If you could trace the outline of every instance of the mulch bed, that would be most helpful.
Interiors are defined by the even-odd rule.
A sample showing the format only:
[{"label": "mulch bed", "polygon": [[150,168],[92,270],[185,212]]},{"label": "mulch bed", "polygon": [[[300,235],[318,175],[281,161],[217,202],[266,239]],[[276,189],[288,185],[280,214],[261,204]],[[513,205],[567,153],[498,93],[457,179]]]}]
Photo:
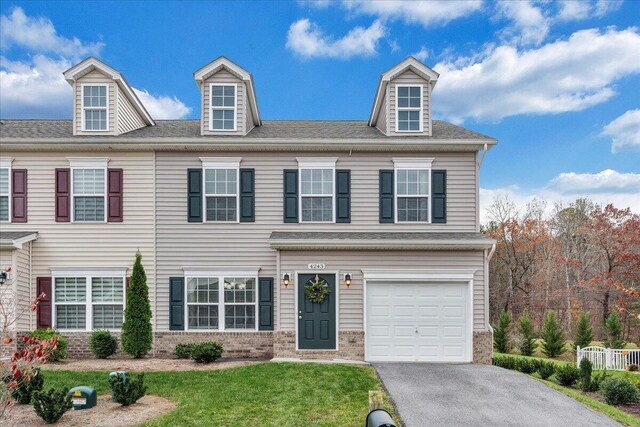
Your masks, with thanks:
[{"label": "mulch bed", "polygon": [[[633,403],[635,404],[623,405],[610,405],[620,410],[636,417],[640,418],[640,403]],[[606,403],[605,399],[600,393],[594,392],[581,392],[587,395],[593,399],[601,402]]]},{"label": "mulch bed", "polygon": [[[169,400],[159,396],[147,395],[134,404],[126,407],[111,401],[111,395],[98,396],[98,403],[94,408],[82,410],[70,410],[66,412],[56,425],[61,426],[82,426],[105,427],[137,425],[145,421],[159,416],[174,409],[177,405]],[[6,419],[2,419],[2,425],[7,427],[30,426],[48,426],[37,414],[31,405],[16,405],[11,407],[5,415]]]},{"label": "mulch bed", "polygon": [[69,359],[56,362],[48,362],[42,369],[49,370],[90,371],[117,371],[117,370],[145,372],[158,371],[179,371],[202,370],[215,370],[233,368],[266,362],[265,360],[253,359],[220,359],[215,362],[207,364],[197,363],[189,359],[170,359],[148,358],[135,359],[131,358],[120,358],[98,359],[89,358],[85,359]]}]

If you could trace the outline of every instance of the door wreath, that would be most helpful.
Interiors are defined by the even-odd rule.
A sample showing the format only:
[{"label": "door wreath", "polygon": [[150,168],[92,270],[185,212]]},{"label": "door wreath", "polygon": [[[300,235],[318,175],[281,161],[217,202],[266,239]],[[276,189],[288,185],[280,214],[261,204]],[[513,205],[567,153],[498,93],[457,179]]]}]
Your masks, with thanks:
[{"label": "door wreath", "polygon": [[316,274],[315,278],[308,281],[305,285],[305,293],[307,297],[311,302],[318,303],[322,303],[330,293],[329,287],[326,281],[322,279]]}]

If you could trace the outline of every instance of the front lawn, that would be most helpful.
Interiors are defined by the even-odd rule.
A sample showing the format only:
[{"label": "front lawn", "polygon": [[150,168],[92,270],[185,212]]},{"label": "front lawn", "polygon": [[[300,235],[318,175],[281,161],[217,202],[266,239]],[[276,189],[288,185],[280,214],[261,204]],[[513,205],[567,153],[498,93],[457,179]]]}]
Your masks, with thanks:
[{"label": "front lawn", "polygon": [[[362,426],[368,411],[368,391],[382,389],[372,367],[366,366],[292,363],[265,363],[244,367],[212,371],[152,372],[145,373],[145,382],[148,386],[148,394],[160,395],[177,402],[177,409],[145,424],[149,426],[199,425],[226,426]],[[44,372],[45,388],[84,385],[95,387],[99,395],[109,393],[106,372],[48,371]]]}]

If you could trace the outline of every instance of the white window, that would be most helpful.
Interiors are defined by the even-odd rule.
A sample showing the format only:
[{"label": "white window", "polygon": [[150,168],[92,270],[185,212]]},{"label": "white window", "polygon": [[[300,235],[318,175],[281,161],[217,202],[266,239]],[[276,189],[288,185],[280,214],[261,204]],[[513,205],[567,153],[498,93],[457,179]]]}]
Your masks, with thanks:
[{"label": "white window", "polygon": [[422,86],[396,86],[396,108],[397,112],[396,125],[396,132],[421,132],[423,128],[422,121],[423,114],[422,107]]},{"label": "white window", "polygon": [[106,185],[106,168],[72,168],[72,187],[73,209],[73,221],[78,222],[96,222],[105,221]]},{"label": "white window", "polygon": [[393,159],[395,167],[395,198],[396,222],[430,222],[430,184],[431,166],[433,159],[410,159]]},{"label": "white window", "polygon": [[237,222],[238,218],[239,188],[239,170],[241,158],[237,157],[224,157],[218,158],[200,157],[203,168],[203,184],[204,188],[203,195],[204,199],[203,208],[206,221]]},{"label": "white window", "polygon": [[220,275],[186,277],[186,299],[187,303],[186,320],[187,328],[191,330],[257,330],[257,277],[235,277]]},{"label": "white window", "polygon": [[100,329],[117,330],[122,327],[124,316],[125,294],[125,276],[103,276],[99,273],[86,275],[78,274],[55,277],[53,281],[54,287],[53,291],[54,313],[54,328],[62,330],[91,330]]},{"label": "white window", "polygon": [[335,165],[338,158],[330,158],[306,159],[298,158],[299,170],[300,206],[300,217],[302,222],[335,222]]},{"label": "white window", "polygon": [[108,130],[108,85],[104,84],[97,85],[82,85],[82,121],[83,131],[104,131]]},{"label": "white window", "polygon": [[11,167],[0,167],[0,221],[10,221],[11,187]]},{"label": "white window", "polygon": [[237,85],[220,85],[212,84],[210,87],[210,130],[223,131],[236,131],[237,91]]}]

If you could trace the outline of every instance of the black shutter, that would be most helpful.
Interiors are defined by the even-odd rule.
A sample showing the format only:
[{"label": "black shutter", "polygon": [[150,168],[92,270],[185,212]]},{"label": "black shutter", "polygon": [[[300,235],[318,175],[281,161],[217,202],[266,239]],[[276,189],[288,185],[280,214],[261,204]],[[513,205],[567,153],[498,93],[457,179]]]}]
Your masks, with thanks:
[{"label": "black shutter", "polygon": [[394,170],[379,170],[379,223],[394,223]]},{"label": "black shutter", "polygon": [[350,193],[351,187],[351,170],[336,170],[336,223],[350,223],[351,203]]},{"label": "black shutter", "polygon": [[203,200],[202,193],[203,195],[202,182],[202,169],[198,168],[199,169],[188,169],[188,222],[203,222],[203,211],[202,204]]},{"label": "black shutter", "polygon": [[255,169],[240,169],[240,203],[239,218],[240,222],[255,222]]},{"label": "black shutter", "polygon": [[258,278],[259,284],[259,330],[274,330],[274,295],[273,297],[274,289],[274,279],[270,277],[262,277]]},{"label": "black shutter", "polygon": [[284,182],[283,183],[283,197],[284,201],[283,212],[283,221],[286,223],[295,223],[299,222],[298,215],[298,169],[285,169],[283,175]]},{"label": "black shutter", "polygon": [[446,170],[432,170],[432,223],[446,223],[447,218],[446,211]]},{"label": "black shutter", "polygon": [[170,284],[170,330],[185,330],[184,319],[184,298],[185,300],[184,291],[184,277],[170,277]]}]

